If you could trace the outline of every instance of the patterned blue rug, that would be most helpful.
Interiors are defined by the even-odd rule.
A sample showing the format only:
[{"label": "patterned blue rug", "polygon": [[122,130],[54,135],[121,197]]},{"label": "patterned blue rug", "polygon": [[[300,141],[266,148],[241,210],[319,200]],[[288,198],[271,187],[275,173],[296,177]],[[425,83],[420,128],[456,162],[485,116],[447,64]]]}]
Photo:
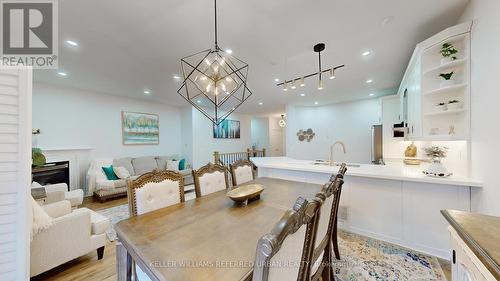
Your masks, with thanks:
[{"label": "patterned blue rug", "polygon": [[367,237],[346,232],[339,231],[339,248],[342,259],[334,264],[336,280],[341,281],[357,281],[368,280],[379,281],[386,280],[391,281],[400,280],[423,281],[446,281],[443,271],[436,257],[429,256],[415,251],[385,242]]}]

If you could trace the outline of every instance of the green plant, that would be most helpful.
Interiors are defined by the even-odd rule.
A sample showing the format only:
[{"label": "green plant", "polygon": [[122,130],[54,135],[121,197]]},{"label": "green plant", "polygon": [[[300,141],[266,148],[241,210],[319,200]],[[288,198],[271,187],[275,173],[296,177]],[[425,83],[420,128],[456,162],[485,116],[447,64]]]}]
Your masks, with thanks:
[{"label": "green plant", "polygon": [[457,100],[452,100],[448,101],[448,104],[458,103],[461,101]]},{"label": "green plant", "polygon": [[454,73],[454,71],[447,73],[441,73],[438,75],[447,81],[451,79]]},{"label": "green plant", "polygon": [[444,43],[440,51],[441,55],[445,58],[451,57],[454,61],[455,60],[458,58],[454,55],[458,53],[458,50],[450,43]]},{"label": "green plant", "polygon": [[435,146],[432,146],[424,148],[425,155],[434,159],[438,159],[445,158],[447,155],[448,148],[446,147]]},{"label": "green plant", "polygon": [[34,166],[42,166],[46,164],[46,159],[42,152],[43,151],[39,148],[32,148],[32,162]]}]

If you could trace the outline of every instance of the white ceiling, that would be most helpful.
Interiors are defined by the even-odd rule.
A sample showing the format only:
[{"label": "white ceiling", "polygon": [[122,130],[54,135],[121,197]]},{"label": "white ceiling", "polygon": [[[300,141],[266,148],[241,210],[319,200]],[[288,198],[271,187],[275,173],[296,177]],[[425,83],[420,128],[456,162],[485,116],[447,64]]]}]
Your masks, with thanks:
[{"label": "white ceiling", "polygon": [[[250,65],[248,85],[254,94],[238,111],[248,113],[270,113],[282,110],[287,103],[310,105],[317,101],[321,104],[366,98],[373,92],[377,96],[394,92],[401,79],[415,44],[456,22],[469,0],[273,0],[219,0],[219,45],[224,49],[233,49],[233,54]],[[145,99],[183,107],[186,103],[176,92],[181,83],[172,78],[174,74],[180,75],[180,58],[205,49],[213,47],[213,1],[207,0],[65,0],[59,2],[60,69],[67,73],[67,77],[58,76],[56,70],[36,70],[35,80],[105,93]],[[339,70],[335,81],[326,80],[324,91],[317,91],[314,80],[306,80],[306,87],[286,92],[275,86],[274,78],[287,79],[317,71],[317,55],[311,49],[316,42],[326,42],[326,49],[322,54],[323,68],[345,63],[345,68]],[[67,47],[64,40],[73,40],[79,43],[79,47]],[[383,25],[383,19],[390,16],[395,17],[390,23]],[[373,53],[366,57],[360,56],[366,49]],[[150,89],[151,95],[144,95],[143,89]],[[373,79],[374,83],[366,84],[366,79]]]}]

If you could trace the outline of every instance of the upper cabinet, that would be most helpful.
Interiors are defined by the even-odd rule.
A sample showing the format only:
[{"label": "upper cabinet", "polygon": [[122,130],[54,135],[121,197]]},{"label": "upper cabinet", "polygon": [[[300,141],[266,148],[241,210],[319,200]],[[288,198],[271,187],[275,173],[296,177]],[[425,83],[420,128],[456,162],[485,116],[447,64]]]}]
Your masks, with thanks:
[{"label": "upper cabinet", "polygon": [[470,138],[470,34],[472,22],[468,22],[449,28],[417,45],[413,55],[400,86],[398,93],[401,99],[400,114],[400,121],[404,121],[408,129],[407,139],[418,140],[466,140]]}]

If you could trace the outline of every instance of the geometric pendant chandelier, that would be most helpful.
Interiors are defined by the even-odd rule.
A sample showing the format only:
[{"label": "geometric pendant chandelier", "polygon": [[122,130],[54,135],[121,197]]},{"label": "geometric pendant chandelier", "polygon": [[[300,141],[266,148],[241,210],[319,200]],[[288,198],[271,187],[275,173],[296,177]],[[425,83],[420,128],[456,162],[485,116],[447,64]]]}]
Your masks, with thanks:
[{"label": "geometric pendant chandelier", "polygon": [[202,113],[216,125],[218,125],[253,94],[247,87],[248,64],[220,48],[218,44],[217,27],[217,0],[214,0],[215,20],[215,45],[213,49],[208,49],[183,58],[181,60],[181,69],[184,79],[181,86],[177,92],[188,102]]},{"label": "geometric pendant chandelier", "polygon": [[344,67],[346,65],[340,65],[326,69],[322,69],[321,52],[325,50],[325,43],[317,43],[313,48],[314,52],[318,53],[318,71],[316,72],[305,75],[291,79],[285,79],[284,82],[278,83],[277,82],[276,86],[283,87],[283,91],[288,91],[289,89],[293,90],[297,88],[297,86],[301,87],[305,87],[305,79],[313,77],[317,77],[317,90],[323,90],[324,86],[323,77],[325,73],[329,73],[329,79],[332,80],[336,78],[335,74],[337,69]]}]

